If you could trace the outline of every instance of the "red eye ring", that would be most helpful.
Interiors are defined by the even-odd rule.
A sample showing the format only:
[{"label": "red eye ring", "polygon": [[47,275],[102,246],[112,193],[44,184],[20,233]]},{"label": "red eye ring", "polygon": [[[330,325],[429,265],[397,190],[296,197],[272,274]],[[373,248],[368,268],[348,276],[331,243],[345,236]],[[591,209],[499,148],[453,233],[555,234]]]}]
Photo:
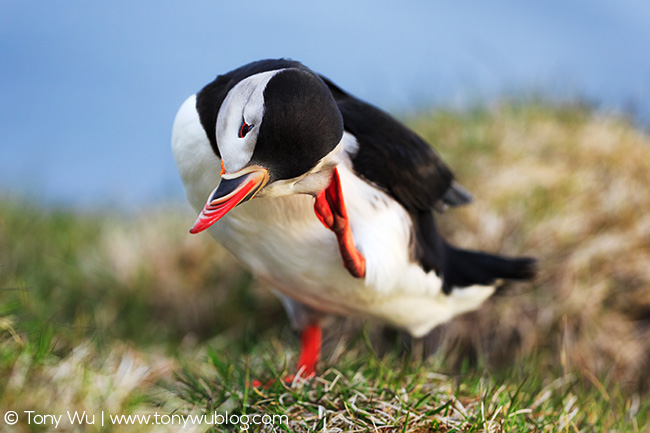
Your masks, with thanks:
[{"label": "red eye ring", "polygon": [[244,121],[243,120],[239,133],[239,138],[244,138],[251,129],[252,129],[253,125],[249,125]]}]

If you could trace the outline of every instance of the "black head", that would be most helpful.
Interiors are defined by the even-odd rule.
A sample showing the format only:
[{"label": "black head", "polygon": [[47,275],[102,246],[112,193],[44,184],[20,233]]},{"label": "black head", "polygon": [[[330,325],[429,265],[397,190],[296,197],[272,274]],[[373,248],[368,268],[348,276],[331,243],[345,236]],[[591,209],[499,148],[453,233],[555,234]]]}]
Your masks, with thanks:
[{"label": "black head", "polygon": [[292,68],[279,71],[269,80],[263,93],[264,99],[264,113],[251,162],[267,168],[270,176],[270,181],[295,178],[308,172],[317,165],[320,160],[334,149],[343,137],[343,122],[341,114],[329,89],[317,75],[308,70]]}]

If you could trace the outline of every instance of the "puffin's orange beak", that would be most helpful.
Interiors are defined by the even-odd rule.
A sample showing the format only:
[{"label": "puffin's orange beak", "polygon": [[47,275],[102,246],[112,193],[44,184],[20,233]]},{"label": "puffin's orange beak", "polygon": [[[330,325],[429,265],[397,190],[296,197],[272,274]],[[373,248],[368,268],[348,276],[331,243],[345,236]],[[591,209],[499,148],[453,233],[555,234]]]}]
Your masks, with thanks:
[{"label": "puffin's orange beak", "polygon": [[251,166],[243,169],[238,172],[230,174],[223,174],[220,183],[211,194],[202,211],[189,232],[195,234],[200,232],[208,228],[233,208],[239,204],[253,198],[260,189],[265,186],[269,179],[269,175],[267,170],[258,166]]}]

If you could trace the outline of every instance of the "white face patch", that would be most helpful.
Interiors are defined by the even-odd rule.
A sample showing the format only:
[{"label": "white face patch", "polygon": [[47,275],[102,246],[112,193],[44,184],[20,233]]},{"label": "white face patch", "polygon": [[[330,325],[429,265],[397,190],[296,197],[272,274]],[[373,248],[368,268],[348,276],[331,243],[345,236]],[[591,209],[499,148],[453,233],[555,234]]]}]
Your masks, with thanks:
[{"label": "white face patch", "polygon": [[[263,92],[270,79],[282,69],[260,73],[246,78],[232,88],[226,97],[219,111],[216,126],[216,140],[227,173],[237,172],[248,164],[254,151],[263,117],[264,111],[264,99]],[[239,135],[243,122],[251,126],[250,131],[241,139]]]}]

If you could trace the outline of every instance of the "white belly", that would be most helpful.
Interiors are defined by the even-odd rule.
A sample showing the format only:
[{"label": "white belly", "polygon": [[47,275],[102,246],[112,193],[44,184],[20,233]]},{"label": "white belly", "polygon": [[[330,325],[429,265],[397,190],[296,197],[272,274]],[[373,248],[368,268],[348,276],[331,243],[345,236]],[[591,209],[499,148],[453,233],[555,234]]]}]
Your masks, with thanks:
[{"label": "white belly", "polygon": [[[389,197],[354,176],[346,169],[340,169],[341,180],[355,243],[366,259],[366,276],[363,280],[352,277],[343,265],[335,235],[321,224],[313,210],[314,199],[307,195],[254,199],[237,207],[210,228],[210,233],[257,277],[265,281],[287,296],[323,312],[374,318],[407,330],[415,335],[422,335],[438,324],[448,320],[455,315],[475,308],[492,293],[492,288],[473,287],[455,291],[450,297],[441,293],[441,280],[432,272],[427,274],[408,258],[410,220],[405,211]],[[203,203],[197,201],[196,207],[198,213]]]},{"label": "white belly", "polygon": [[340,309],[354,299],[360,300],[368,290],[364,282],[351,276],[343,266],[334,234],[320,223],[313,211],[313,198],[306,195],[264,199],[254,199],[236,208],[209,229],[213,236],[259,278],[263,279],[288,296],[310,305],[320,305],[320,310],[334,310],[345,313]]}]

